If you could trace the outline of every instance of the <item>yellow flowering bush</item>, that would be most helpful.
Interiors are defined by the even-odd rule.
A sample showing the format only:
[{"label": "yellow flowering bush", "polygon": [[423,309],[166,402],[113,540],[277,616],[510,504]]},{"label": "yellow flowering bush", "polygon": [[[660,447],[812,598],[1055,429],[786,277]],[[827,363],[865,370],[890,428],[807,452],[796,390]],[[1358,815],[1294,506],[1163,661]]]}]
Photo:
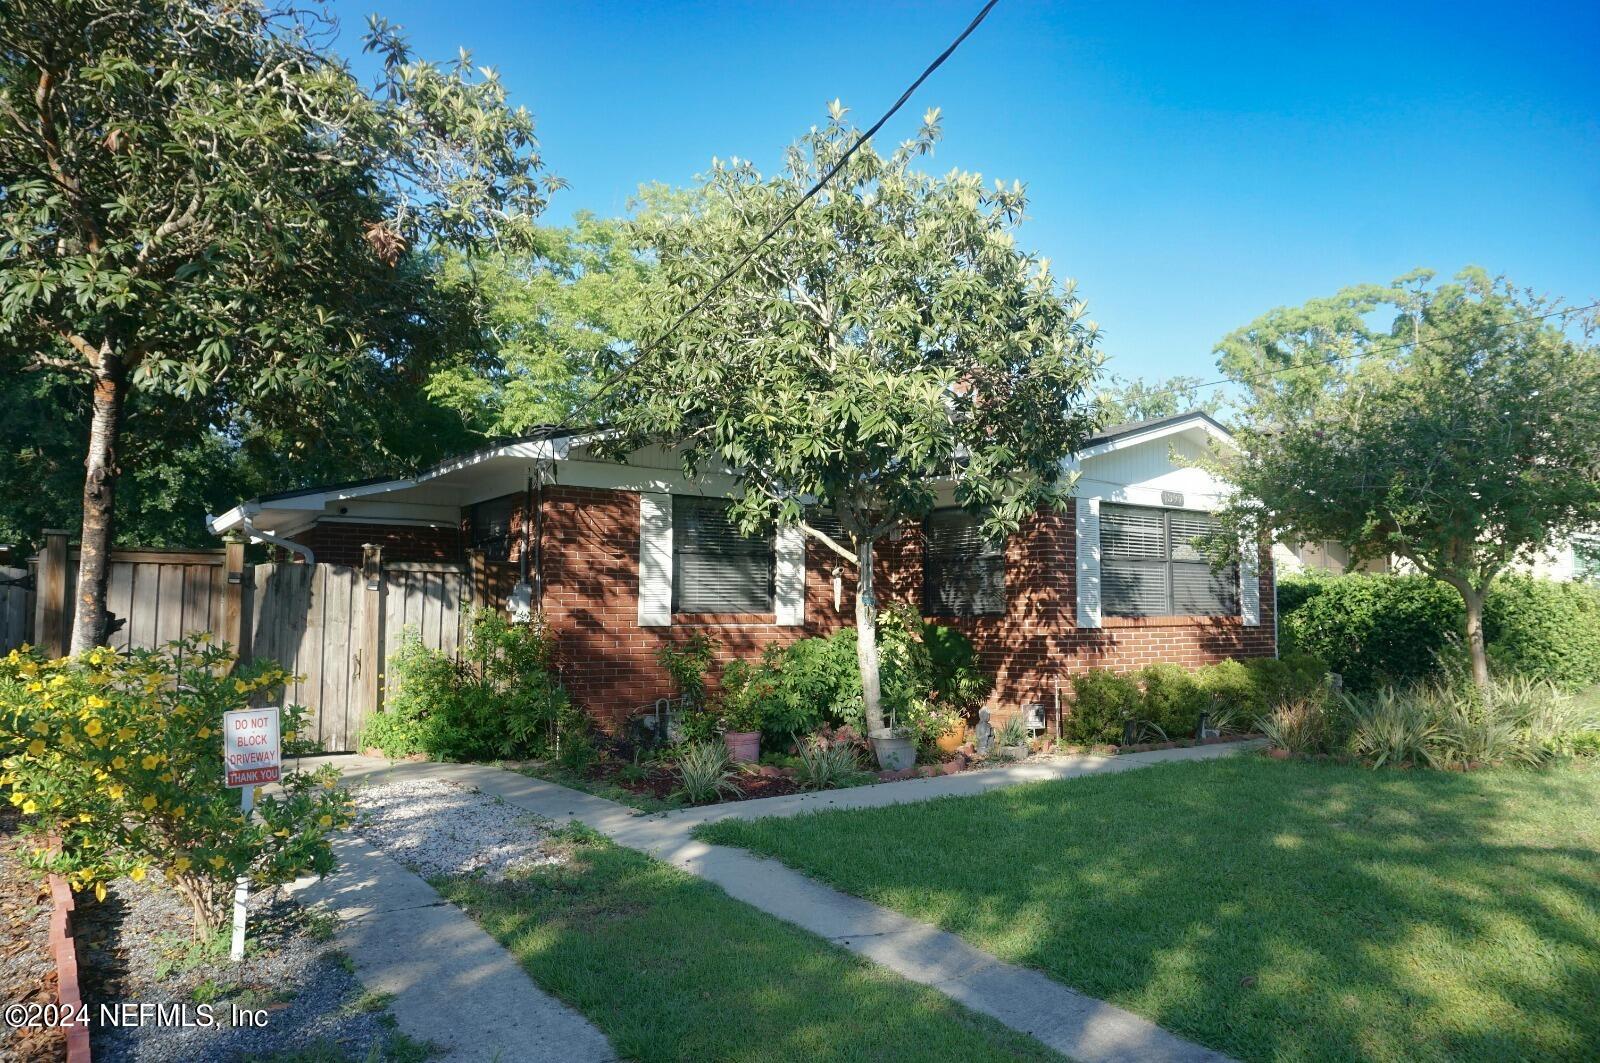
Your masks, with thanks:
[{"label": "yellow flowering bush", "polygon": [[[222,713],[272,701],[290,676],[270,660],[237,665],[230,651],[197,634],[158,650],[124,654],[104,646],[75,657],[49,660],[25,649],[0,658],[0,790],[25,814],[35,865],[64,875],[75,890],[88,890],[103,899],[107,881],[123,875],[140,882],[154,868],[191,904],[196,936],[210,935],[225,921],[235,878],[247,874],[255,887],[283,884],[306,872],[324,874],[334,866],[330,835],[353,818],[334,769],[284,773],[280,792],[263,796],[249,819],[240,810],[240,792],[224,787]],[[281,714],[285,753],[304,752],[305,709],[286,705]],[[60,838],[59,850],[48,849],[49,836]]]}]

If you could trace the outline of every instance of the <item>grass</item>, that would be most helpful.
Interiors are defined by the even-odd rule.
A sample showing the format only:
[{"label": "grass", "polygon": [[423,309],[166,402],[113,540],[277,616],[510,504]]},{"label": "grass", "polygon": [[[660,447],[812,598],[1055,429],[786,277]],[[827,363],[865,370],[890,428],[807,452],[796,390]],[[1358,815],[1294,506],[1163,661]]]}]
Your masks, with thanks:
[{"label": "grass", "polygon": [[841,1061],[1059,1059],[1041,1045],[928,989],[872,965],[808,933],[731,899],[718,888],[589,833],[570,829],[564,835],[568,852],[565,864],[535,868],[502,883],[455,877],[433,883],[511,951],[539,985],[576,1007],[605,1033],[621,1057],[640,1060]]},{"label": "grass", "polygon": [[1174,1031],[1247,1060],[1593,1059],[1600,1045],[1600,765],[1591,759],[1542,770],[1508,769],[1461,774],[1360,768],[1239,756],[913,805],[706,826],[698,836],[767,853],[830,884],[960,934],[984,949],[1151,1018]]}]

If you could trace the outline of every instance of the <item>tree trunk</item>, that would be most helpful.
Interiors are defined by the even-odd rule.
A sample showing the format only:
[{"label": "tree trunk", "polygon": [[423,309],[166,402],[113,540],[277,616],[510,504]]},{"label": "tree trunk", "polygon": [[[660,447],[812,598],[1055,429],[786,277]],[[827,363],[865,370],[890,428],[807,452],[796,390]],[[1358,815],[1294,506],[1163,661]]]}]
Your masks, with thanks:
[{"label": "tree trunk", "polygon": [[884,728],[885,724],[882,707],[878,645],[876,639],[878,610],[873,577],[873,560],[874,540],[862,537],[858,543],[856,618],[858,667],[862,684],[865,717],[869,735]]},{"label": "tree trunk", "polygon": [[76,654],[106,643],[108,622],[106,601],[113,533],[115,485],[118,473],[116,451],[126,393],[126,381],[121,359],[112,352],[108,343],[103,345],[93,384],[93,404],[82,506],[79,568],[70,652]]},{"label": "tree trunk", "polygon": [[1490,679],[1483,626],[1483,608],[1484,594],[1468,585],[1458,587],[1466,607],[1467,640],[1474,682],[1486,695],[1489,689]]}]

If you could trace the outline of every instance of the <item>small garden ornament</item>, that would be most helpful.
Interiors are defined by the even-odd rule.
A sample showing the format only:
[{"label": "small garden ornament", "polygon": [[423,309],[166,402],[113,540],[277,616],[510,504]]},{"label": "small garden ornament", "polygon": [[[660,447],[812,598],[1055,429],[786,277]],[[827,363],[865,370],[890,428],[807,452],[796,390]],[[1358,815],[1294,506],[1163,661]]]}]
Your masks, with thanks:
[{"label": "small garden ornament", "polygon": [[991,714],[989,709],[986,707],[979,710],[979,722],[975,731],[974,743],[977,753],[981,755],[987,755],[992,751],[994,740],[994,729],[990,721]]}]

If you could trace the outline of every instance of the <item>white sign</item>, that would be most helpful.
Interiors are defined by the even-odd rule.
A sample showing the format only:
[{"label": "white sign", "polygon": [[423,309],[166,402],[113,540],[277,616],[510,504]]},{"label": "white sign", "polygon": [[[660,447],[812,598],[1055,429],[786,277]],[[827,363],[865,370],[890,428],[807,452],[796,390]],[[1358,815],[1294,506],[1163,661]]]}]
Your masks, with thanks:
[{"label": "white sign", "polygon": [[275,706],[226,712],[223,716],[224,755],[226,787],[249,787],[279,781],[281,770],[280,709]]}]

